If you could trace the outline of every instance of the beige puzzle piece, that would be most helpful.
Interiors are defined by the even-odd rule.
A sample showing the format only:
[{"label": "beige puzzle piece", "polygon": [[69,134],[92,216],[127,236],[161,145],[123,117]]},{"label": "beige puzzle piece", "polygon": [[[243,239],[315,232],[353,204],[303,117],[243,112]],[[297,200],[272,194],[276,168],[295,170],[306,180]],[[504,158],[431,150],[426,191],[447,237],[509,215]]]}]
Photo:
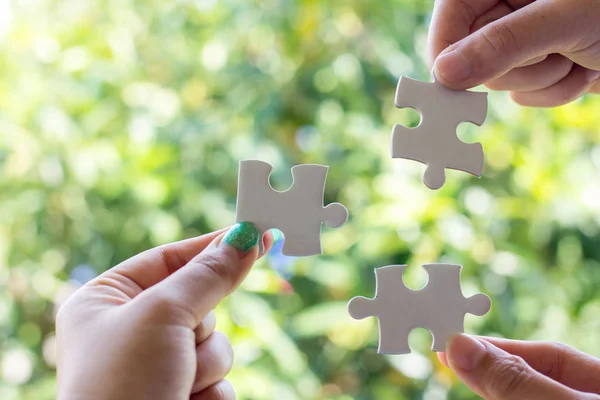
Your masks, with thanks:
[{"label": "beige puzzle piece", "polygon": [[479,126],[485,121],[487,113],[487,93],[482,92],[460,91],[448,89],[438,82],[423,82],[401,77],[396,90],[395,105],[399,108],[413,108],[421,114],[421,123],[415,128],[409,128],[396,124],[393,129],[391,146],[392,158],[402,158],[418,161],[427,165],[422,181],[431,189],[439,189],[445,182],[445,168],[459,170],[481,177],[484,163],[484,153],[480,143],[465,144],[457,137],[456,130],[458,125],[463,122],[470,122]]},{"label": "beige puzzle piece", "polygon": [[[323,207],[324,190],[328,167],[320,165],[307,164],[294,166],[291,171],[293,179],[293,185],[286,191],[277,191],[273,189],[269,182],[272,166],[268,163],[256,160],[246,160],[239,163],[239,171],[236,222],[248,221],[254,223],[258,227],[261,237],[268,229],[277,228],[283,233],[285,240],[282,252],[286,255],[293,256],[305,256],[322,254],[320,235],[323,222],[331,228],[341,227],[348,219],[348,210],[341,203],[333,203]],[[262,239],[259,243],[262,252]]]},{"label": "beige puzzle piece", "polygon": [[491,300],[487,295],[480,293],[468,298],[464,297],[461,290],[460,275],[462,266],[450,264],[429,264],[422,267],[428,272],[428,283],[423,289],[415,291],[405,287],[402,276],[407,265],[395,265],[375,269],[376,279],[376,298],[356,297],[351,299],[348,305],[349,314],[355,319],[362,319],[372,316],[377,316],[379,324],[379,345],[378,352],[384,354],[405,354],[411,352],[408,341],[408,336],[413,329],[420,327],[428,329],[433,336],[432,351],[444,351],[448,340],[452,335],[464,332],[464,316],[468,313],[483,317],[491,308]]}]

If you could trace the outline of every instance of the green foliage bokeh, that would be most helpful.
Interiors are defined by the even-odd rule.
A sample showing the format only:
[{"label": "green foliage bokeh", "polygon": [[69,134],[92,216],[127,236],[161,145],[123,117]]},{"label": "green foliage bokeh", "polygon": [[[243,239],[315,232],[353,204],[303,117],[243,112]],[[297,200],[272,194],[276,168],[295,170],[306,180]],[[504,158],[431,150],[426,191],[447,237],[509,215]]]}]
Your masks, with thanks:
[{"label": "green foliage bokeh", "polygon": [[[483,178],[449,171],[446,185],[439,191],[428,191],[420,181],[423,165],[390,158],[390,131],[395,122],[415,127],[420,117],[414,111],[396,109],[392,100],[399,75],[429,80],[424,54],[432,1],[206,0],[155,1],[117,0],[19,0],[0,2],[0,399],[46,400],[56,396],[53,313],[84,280],[147,248],[225,227],[234,221],[238,160],[260,159],[274,164],[273,185],[281,190],[291,184],[290,167],[304,162],[330,165],[325,200],[342,202],[350,209],[350,222],[340,229],[323,229],[324,256],[293,259],[273,255],[259,262],[242,287],[217,310],[219,328],[231,337],[237,356],[231,378],[240,399],[475,399],[429,351],[431,340],[425,329],[411,333],[412,355],[389,357],[376,355],[377,328],[375,319],[353,321],[346,313],[346,301],[355,295],[373,295],[375,267],[407,263],[406,283],[416,289],[427,279],[420,264],[442,261],[462,264],[465,295],[482,291],[492,296],[492,310],[485,318],[466,317],[467,332],[523,339],[562,341],[594,355],[600,355],[600,156],[600,99],[591,97],[552,111],[517,107],[503,94],[491,93],[488,120],[482,128],[464,124],[458,130],[465,141],[481,141],[487,154]],[[291,290],[280,276],[290,279]]]}]

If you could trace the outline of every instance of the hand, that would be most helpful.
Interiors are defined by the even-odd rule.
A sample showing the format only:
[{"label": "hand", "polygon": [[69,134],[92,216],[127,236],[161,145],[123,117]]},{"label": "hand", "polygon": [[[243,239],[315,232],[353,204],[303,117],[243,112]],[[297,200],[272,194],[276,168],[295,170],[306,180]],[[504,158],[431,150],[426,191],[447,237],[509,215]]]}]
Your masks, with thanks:
[{"label": "hand", "polygon": [[576,99],[587,92],[600,94],[600,1],[594,0],[436,0],[430,31],[428,51],[430,65],[439,81],[450,88],[465,89],[484,83],[490,88],[496,90],[509,90],[513,99],[519,104],[532,106],[549,107],[565,104]]},{"label": "hand", "polygon": [[[221,300],[238,286],[259,256],[257,248],[259,233],[252,223],[240,223],[226,231],[215,232],[199,237],[158,247],[140,254],[116,266],[85,285],[71,296],[60,309],[57,318],[59,400],[113,400],[162,399],[225,400],[236,398],[233,389],[223,378],[230,370],[233,360],[231,345],[225,335],[213,331],[216,323],[213,309]],[[264,236],[265,252],[273,245],[273,236],[269,233]]]},{"label": "hand", "polygon": [[517,341],[484,337],[471,337],[460,333],[449,342],[446,353],[438,353],[441,362],[452,369],[463,382],[486,400],[524,400],[533,399],[556,400],[600,400],[600,360],[559,343]]}]

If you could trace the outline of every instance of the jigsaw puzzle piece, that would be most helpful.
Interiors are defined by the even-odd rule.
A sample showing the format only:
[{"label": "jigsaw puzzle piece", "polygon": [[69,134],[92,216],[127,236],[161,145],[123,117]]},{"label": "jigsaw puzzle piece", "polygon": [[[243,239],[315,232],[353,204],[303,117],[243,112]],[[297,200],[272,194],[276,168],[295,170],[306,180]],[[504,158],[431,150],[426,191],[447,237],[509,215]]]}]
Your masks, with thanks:
[{"label": "jigsaw puzzle piece", "polygon": [[395,105],[399,108],[412,108],[418,111],[421,117],[420,124],[415,128],[408,128],[398,125],[393,127],[391,149],[392,157],[410,159],[428,165],[422,179],[430,189],[439,189],[445,182],[445,168],[460,170],[481,177],[484,163],[483,147],[478,143],[466,144],[456,136],[456,127],[463,122],[470,122],[479,126],[485,121],[487,113],[487,93],[483,93],[448,89],[438,82],[420,82],[401,76],[396,90]]},{"label": "jigsaw puzzle piece", "polygon": [[327,166],[309,164],[294,166],[292,170],[293,183],[291,188],[285,193],[288,197],[286,203],[292,207],[291,215],[286,219],[282,219],[282,224],[280,229],[283,233],[285,238],[283,249],[284,254],[294,256],[303,256],[317,254],[322,254],[320,235],[323,222],[330,227],[335,228],[342,226],[348,219],[348,210],[339,203],[332,203],[323,208],[324,194],[324,189],[328,170]]},{"label": "jigsaw puzzle piece", "polygon": [[[239,162],[238,185],[238,192],[236,210],[236,222],[249,221],[253,222],[256,226],[259,232],[261,239],[265,232],[274,227],[270,220],[272,220],[271,213],[277,215],[281,214],[284,210],[276,209],[269,210],[265,205],[277,206],[277,204],[273,204],[272,188],[269,181],[272,170],[272,166],[268,163],[256,160],[244,160]],[[263,252],[263,241],[259,240],[260,251]]]},{"label": "jigsaw puzzle piece", "polygon": [[431,302],[427,306],[432,317],[425,322],[433,337],[432,350],[437,351],[444,351],[448,341],[454,334],[464,332],[464,315],[469,313],[481,316],[485,315],[491,308],[491,301],[489,297],[480,293],[466,299],[462,293],[460,277],[462,266],[451,264],[429,264],[422,267],[428,272],[428,283],[422,290],[422,298]]},{"label": "jigsaw puzzle piece", "polygon": [[411,290],[404,286],[402,278],[406,265],[394,265],[375,269],[376,281],[376,296],[372,299],[364,297],[356,297],[350,300],[348,307],[349,314],[355,319],[362,319],[372,316],[377,317],[380,337],[378,350],[379,354],[403,354],[410,353],[410,348],[408,342],[408,336],[413,327],[405,323],[410,317],[412,305],[409,298]]},{"label": "jigsaw puzzle piece", "polygon": [[453,309],[460,308],[464,310],[464,314],[468,313],[478,316],[482,316],[489,312],[491,305],[491,299],[483,293],[478,293],[466,299],[462,293],[461,284],[461,277],[462,266],[454,264],[427,264],[423,266],[428,274],[428,282],[425,288],[435,293],[447,293],[443,301],[449,301],[456,305]]},{"label": "jigsaw puzzle piece", "polygon": [[348,211],[345,206],[340,203],[335,202],[328,205],[323,208],[322,220],[328,227],[333,228],[338,228],[342,226],[347,222],[348,218]]},{"label": "jigsaw puzzle piece", "polygon": [[[478,316],[483,316],[489,311],[491,304],[489,297],[483,294],[477,294],[474,298],[464,299],[467,303],[466,307],[462,308],[451,309],[450,307],[444,308],[445,312],[433,320],[428,323],[428,328],[432,336],[432,351],[441,352],[445,351],[448,342],[455,334],[464,332],[464,318],[466,313],[474,314]],[[479,310],[476,312],[471,312],[475,310]],[[472,307],[476,307],[474,310]]]},{"label": "jigsaw puzzle piece", "polygon": [[328,170],[327,166],[311,164],[299,165],[292,168],[293,183],[292,188],[294,194],[295,202],[299,203],[313,212],[317,212],[317,217],[319,225],[323,222],[328,226],[332,228],[338,228],[345,224],[348,218],[348,212],[345,206],[339,203],[332,203],[323,208],[324,196],[324,189]]},{"label": "jigsaw puzzle piece", "polygon": [[375,274],[376,294],[375,298],[368,298],[361,296],[355,297],[351,299],[348,305],[348,310],[351,316],[356,319],[362,319],[372,316],[378,316],[384,314],[387,309],[386,306],[397,301],[397,293],[403,290],[408,290],[403,284],[403,273],[406,267],[405,265],[393,265],[375,269]]},{"label": "jigsaw puzzle piece", "polygon": [[[322,223],[324,223],[331,228],[337,228],[343,225],[347,221],[348,215],[347,209],[339,203],[331,203],[326,207],[322,207],[320,219],[316,221],[310,220],[301,220],[300,214],[296,223],[291,226],[285,226],[280,229],[285,239],[282,250],[283,254],[290,256],[306,256],[322,254],[321,237],[320,239]],[[308,215],[318,216],[318,212],[312,210],[307,211]]]},{"label": "jigsaw puzzle piece", "polygon": [[348,305],[348,310],[351,316],[356,319],[363,319],[370,316],[377,316],[381,314],[381,306],[394,301],[391,297],[398,288],[398,283],[402,283],[402,276],[406,266],[402,265],[394,265],[375,269],[375,274],[376,294],[375,298],[368,298],[361,296],[355,297],[351,299]]},{"label": "jigsaw puzzle piece", "polygon": [[440,189],[445,182],[445,168],[454,169],[469,173],[476,176],[481,176],[484,164],[484,156],[483,149],[480,143],[464,143],[455,136],[447,136],[437,137],[433,136],[423,137],[421,132],[415,132],[415,128],[409,128],[399,125],[395,125],[392,134],[392,158],[402,158],[417,161],[428,165],[423,175],[423,182],[431,189]]},{"label": "jigsaw puzzle piece", "polygon": [[405,265],[394,265],[376,269],[376,300],[378,301],[379,311],[378,321],[380,336],[380,340],[378,348],[378,353],[383,354],[405,354],[410,353],[410,349],[408,341],[408,337],[413,327],[404,322],[413,319],[410,315],[414,315],[414,309],[410,296],[413,291],[405,286],[403,282],[403,274],[407,266]]},{"label": "jigsaw puzzle piece", "polygon": [[[322,253],[320,240],[321,226],[323,222],[332,227],[339,227],[346,222],[348,215],[347,209],[342,205],[335,202],[323,208],[324,189],[328,167],[319,165],[299,165],[292,168],[293,185],[286,191],[275,191],[270,184],[271,165],[262,161],[252,160],[240,161],[236,222],[249,221],[255,223],[262,235],[271,228],[277,228],[283,233],[285,240],[282,253],[291,256],[306,256]],[[259,241],[260,250],[263,250],[263,243]]]},{"label": "jigsaw puzzle piece", "polygon": [[428,282],[423,289],[415,291],[405,287],[402,276],[406,266],[402,265],[389,266],[376,269],[376,298],[354,297],[348,304],[349,314],[357,320],[371,316],[377,317],[379,322],[379,353],[388,354],[409,354],[408,336],[413,329],[421,327],[429,330],[433,338],[432,351],[443,351],[448,341],[453,335],[464,331],[464,317],[467,312],[480,316],[486,314],[492,305],[488,296],[481,293],[466,299],[462,294],[460,283],[461,266],[448,264],[431,264],[423,266],[428,274]]},{"label": "jigsaw puzzle piece", "polygon": [[438,121],[442,121],[442,129],[448,126],[455,129],[461,122],[470,122],[480,127],[486,120],[488,107],[487,93],[449,89],[433,78],[433,82],[426,82],[414,80],[403,76],[399,79],[395,96],[395,104],[397,108],[413,108],[421,114],[421,125],[431,119],[428,123],[433,124]]},{"label": "jigsaw puzzle piece", "polygon": [[348,305],[348,310],[351,317],[355,319],[362,319],[373,316],[377,317],[380,336],[378,349],[378,353],[383,354],[403,354],[410,353],[410,348],[408,342],[408,336],[411,331],[395,321],[398,316],[392,315],[388,315],[392,310],[381,310],[376,299],[371,299],[364,297],[356,297],[351,299]]}]

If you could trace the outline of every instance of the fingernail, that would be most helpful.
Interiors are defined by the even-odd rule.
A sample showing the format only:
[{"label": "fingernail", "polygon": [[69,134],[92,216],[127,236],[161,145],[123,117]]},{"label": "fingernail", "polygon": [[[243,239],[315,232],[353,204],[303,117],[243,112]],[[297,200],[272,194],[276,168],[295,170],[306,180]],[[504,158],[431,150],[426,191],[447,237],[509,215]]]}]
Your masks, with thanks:
[{"label": "fingernail", "polygon": [[260,234],[256,226],[250,222],[240,222],[233,226],[227,233],[222,240],[222,243],[229,245],[244,253],[246,253],[256,246],[260,238]]},{"label": "fingernail", "polygon": [[464,334],[459,334],[451,339],[448,345],[446,356],[451,360],[451,365],[452,365],[464,371],[469,372],[475,369],[485,355],[487,350],[485,346],[478,340]]},{"label": "fingernail", "polygon": [[283,236],[280,230],[276,229],[271,229],[271,231],[273,239],[273,245],[277,244],[283,237]]},{"label": "fingernail", "polygon": [[458,83],[463,81],[470,77],[472,73],[472,68],[470,62],[466,59],[461,51],[457,50],[453,50],[439,57],[436,61],[434,66],[434,70],[437,77],[442,78],[443,81],[449,83]]}]

